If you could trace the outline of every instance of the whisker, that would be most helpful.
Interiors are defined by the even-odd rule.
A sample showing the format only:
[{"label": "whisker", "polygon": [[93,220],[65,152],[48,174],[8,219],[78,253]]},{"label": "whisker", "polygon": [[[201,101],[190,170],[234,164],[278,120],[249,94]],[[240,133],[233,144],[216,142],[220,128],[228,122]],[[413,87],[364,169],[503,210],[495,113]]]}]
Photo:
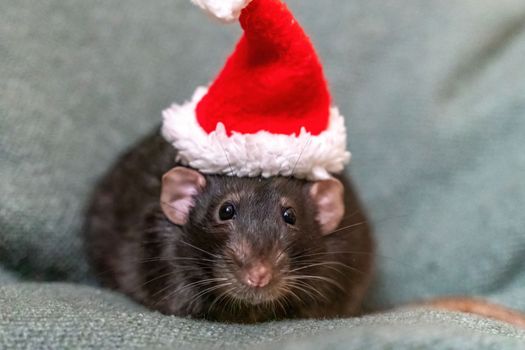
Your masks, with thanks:
[{"label": "whisker", "polygon": [[342,220],[347,220],[360,213],[361,211],[361,209],[356,209],[356,210],[351,213],[351,214],[344,216]]},{"label": "whisker", "polygon": [[214,308],[215,304],[219,303],[224,297],[228,297],[229,294],[234,291],[236,287],[231,287],[231,288],[221,293],[219,296],[215,298],[208,308],[208,314]]},{"label": "whisker", "polygon": [[291,172],[291,176],[293,176],[301,158],[305,150],[309,144],[311,140],[311,135],[310,135],[304,145],[293,167]]},{"label": "whisker", "polygon": [[[284,314],[286,314],[286,309],[285,307],[280,300],[281,299],[276,299],[275,302],[279,304],[280,308],[282,309]],[[275,315],[275,310],[274,312],[274,317],[277,318],[276,313]],[[271,304],[274,305],[275,305],[275,303]]]},{"label": "whisker", "polygon": [[148,258],[137,260],[132,261],[135,262],[141,263],[154,262],[161,262],[180,261],[189,261],[204,262],[217,263],[217,261],[216,260],[200,258],[182,257],[156,257],[152,258]]},{"label": "whisker", "polygon": [[323,266],[327,268],[335,271],[339,273],[344,276],[346,276],[347,275],[340,270],[335,267],[329,265],[335,265],[343,267],[348,269],[354,272],[356,272],[362,275],[367,276],[368,274],[354,267],[340,262],[334,261],[327,261],[325,262],[315,263],[292,270],[289,272],[294,272],[312,267],[319,266]]},{"label": "whisker", "polygon": [[304,255],[302,255],[290,260],[293,262],[303,258],[306,258],[318,256],[335,255],[339,254],[360,255],[370,255],[390,260],[396,263],[400,264],[404,266],[410,266],[409,264],[398,259],[388,256],[369,251],[326,251],[328,252],[323,252]]},{"label": "whisker", "polygon": [[233,174],[233,168],[227,153],[224,148],[222,144],[222,143],[219,142],[219,144],[225,156],[230,169],[230,174],[234,175]]},{"label": "whisker", "polygon": [[232,283],[231,282],[227,282],[222,284],[221,284],[210,287],[199,293],[192,298],[188,303],[190,305],[191,305],[195,302],[199,300],[198,299],[209,293],[221,288],[226,287],[232,285]]},{"label": "whisker", "polygon": [[[320,266],[322,266],[330,268],[331,266],[328,265],[342,265],[346,267],[346,265],[342,263],[333,261],[329,261],[327,262],[311,263],[305,266],[301,266],[301,267],[290,270],[289,273],[292,273],[310,268]],[[341,271],[334,268],[336,271],[341,272]]]},{"label": "whisker", "polygon": [[[139,290],[149,284],[155,281],[171,275],[175,275],[181,272],[186,271],[192,271],[196,268],[193,266],[182,266],[180,265],[176,267],[178,268],[169,272],[155,276],[155,277],[145,282],[134,289],[132,290],[135,292]],[[208,283],[212,281],[209,280],[201,280],[196,282],[204,282]],[[158,291],[151,296],[154,297],[160,291]],[[173,285],[174,284],[169,284],[169,287]]]},{"label": "whisker", "polygon": [[[313,286],[306,283],[302,281],[294,281],[294,283],[290,282],[288,282],[293,288],[298,289],[304,292],[316,303],[318,303],[318,300],[313,296],[312,292],[314,292],[320,296],[321,298],[327,302],[329,302],[329,300],[326,295],[323,294],[323,293]],[[308,290],[304,289],[307,288]]]},{"label": "whisker", "polygon": [[[202,285],[204,285],[215,282],[221,282],[227,280],[226,278],[211,278],[209,279],[201,280],[187,284],[184,285],[177,288],[173,291],[169,293],[157,302],[156,304],[158,304],[172,296],[188,289],[192,287],[196,287]],[[165,287],[159,290],[152,295],[152,298],[163,293],[165,291],[173,287],[174,285],[172,282]]]},{"label": "whisker", "polygon": [[356,227],[361,226],[368,223],[367,221],[364,221],[357,223],[342,227],[335,230],[329,233],[328,235],[342,231],[352,228]]},{"label": "whisker", "polygon": [[376,254],[372,252],[362,251],[324,251],[326,252],[321,252],[309,254],[303,254],[297,257],[298,258],[303,258],[315,256],[325,255],[344,254],[367,254],[374,255]]},{"label": "whisker", "polygon": [[186,244],[186,245],[195,249],[211,256],[215,258],[220,259],[221,257],[217,255],[200,248],[193,245],[188,242],[184,241],[185,240],[180,240],[180,243]]},{"label": "whisker", "polygon": [[145,282],[136,288],[138,289],[134,290],[137,291],[141,289],[147,285],[153,282],[163,278],[177,273],[179,271],[177,271],[173,270],[175,271],[170,271],[170,272],[159,275]]},{"label": "whisker", "polygon": [[297,280],[309,280],[307,279],[314,280],[320,280],[331,284],[337,287],[343,291],[346,291],[346,289],[342,287],[339,283],[332,279],[327,277],[322,276],[308,275],[294,275],[292,276],[286,276],[282,279],[288,280],[286,279]]},{"label": "whisker", "polygon": [[278,261],[280,257],[284,255],[284,254],[288,252],[288,251],[291,247],[293,245],[293,241],[289,242],[286,245],[280,252],[275,259],[275,261]]},{"label": "whisker", "polygon": [[311,291],[312,290],[304,289],[307,287],[311,287],[308,285],[300,281],[289,281],[288,280],[287,285],[302,292],[313,301],[316,303],[319,301],[314,297],[314,296]]},{"label": "whisker", "polygon": [[[344,227],[339,228],[329,233],[330,234],[342,231],[350,228],[357,227],[363,225],[367,223],[374,224],[381,223],[390,220],[400,218],[401,218],[411,215],[409,214],[403,214],[405,215],[401,215],[378,220],[368,220],[357,223],[352,224]],[[355,213],[351,215],[355,215]],[[359,212],[359,211],[360,210],[356,211]]]},{"label": "whisker", "polygon": [[305,301],[297,294],[292,290],[290,290],[289,293],[297,299],[297,301],[303,304],[305,304]]},{"label": "whisker", "polygon": [[[229,312],[233,313],[238,309],[240,308],[240,302],[237,298],[233,297],[231,297],[227,299],[227,302],[224,308],[226,311],[226,308]],[[234,288],[232,292],[236,292],[237,291],[237,287],[234,287]]]},{"label": "whisker", "polygon": [[286,299],[286,295],[291,295],[295,298],[296,298],[298,302],[304,304],[304,302],[292,289],[288,288],[284,288],[283,294],[285,295],[285,299]]}]

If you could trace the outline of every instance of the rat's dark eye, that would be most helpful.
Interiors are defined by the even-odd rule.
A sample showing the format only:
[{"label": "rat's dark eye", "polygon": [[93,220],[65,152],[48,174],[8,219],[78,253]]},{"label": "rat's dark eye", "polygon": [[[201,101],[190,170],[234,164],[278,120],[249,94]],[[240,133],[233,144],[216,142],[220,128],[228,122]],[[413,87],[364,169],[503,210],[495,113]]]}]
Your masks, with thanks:
[{"label": "rat's dark eye", "polygon": [[293,208],[287,208],[283,210],[282,216],[285,222],[290,225],[295,225],[296,221],[296,216],[295,212]]},{"label": "rat's dark eye", "polygon": [[227,202],[222,205],[219,210],[219,218],[224,221],[232,220],[235,217],[236,213],[235,206],[231,203]]}]

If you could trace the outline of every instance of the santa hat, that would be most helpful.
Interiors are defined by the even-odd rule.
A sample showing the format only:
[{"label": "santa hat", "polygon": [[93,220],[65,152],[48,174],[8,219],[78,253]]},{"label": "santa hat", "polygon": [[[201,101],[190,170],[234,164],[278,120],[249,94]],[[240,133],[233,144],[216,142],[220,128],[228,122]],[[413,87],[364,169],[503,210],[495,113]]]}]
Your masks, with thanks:
[{"label": "santa hat", "polygon": [[320,62],[308,37],[284,3],[280,0],[191,0],[198,5],[223,21],[240,21],[244,34],[218,76],[210,86],[197,88],[191,101],[181,105],[175,104],[164,112],[163,135],[178,151],[177,161],[205,173],[252,177],[291,176],[313,180],[327,179],[334,173],[341,172],[350,159],[350,154],[346,149],[346,131],[343,118],[336,107],[331,106],[331,99]]}]

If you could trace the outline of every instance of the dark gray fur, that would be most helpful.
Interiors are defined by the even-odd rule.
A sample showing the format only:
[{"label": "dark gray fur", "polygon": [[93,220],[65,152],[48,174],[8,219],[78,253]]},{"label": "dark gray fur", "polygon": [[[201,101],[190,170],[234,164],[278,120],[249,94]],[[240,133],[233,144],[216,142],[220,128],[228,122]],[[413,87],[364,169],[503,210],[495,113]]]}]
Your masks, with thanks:
[{"label": "dark gray fur", "polygon": [[[207,185],[204,191],[197,199],[189,221],[183,228],[169,222],[161,210],[159,201],[162,175],[174,167],[176,151],[155,132],[121,157],[96,188],[88,211],[85,240],[94,272],[103,285],[126,294],[138,302],[167,314],[231,322],[254,322],[286,318],[321,318],[351,316],[359,313],[361,303],[369,283],[372,268],[373,246],[369,227],[358,200],[349,181],[344,178],[346,212],[341,229],[327,236],[321,236],[315,217],[316,209],[309,199],[309,182],[295,179],[278,177],[269,179],[216,176],[206,176]],[[220,295],[221,289],[200,295],[207,288],[214,287],[213,283],[199,285],[198,281],[219,276],[232,279],[236,268],[230,259],[219,258],[228,256],[228,242],[240,238],[250,241],[254,248],[253,254],[263,255],[277,245],[286,252],[289,270],[311,264],[315,266],[301,270],[301,274],[322,277],[301,281],[309,286],[301,289],[291,288],[297,297],[289,295],[275,303],[259,304],[236,300],[234,296],[226,294],[211,307]],[[238,217],[233,224],[225,225],[217,221],[215,213],[221,202],[233,193],[240,196]],[[285,224],[281,217],[279,200],[284,196],[296,205],[297,227],[293,230]],[[336,262],[327,266],[319,265],[325,262]],[[326,283],[325,278],[332,279],[335,283]],[[195,287],[183,287],[196,282]]]}]

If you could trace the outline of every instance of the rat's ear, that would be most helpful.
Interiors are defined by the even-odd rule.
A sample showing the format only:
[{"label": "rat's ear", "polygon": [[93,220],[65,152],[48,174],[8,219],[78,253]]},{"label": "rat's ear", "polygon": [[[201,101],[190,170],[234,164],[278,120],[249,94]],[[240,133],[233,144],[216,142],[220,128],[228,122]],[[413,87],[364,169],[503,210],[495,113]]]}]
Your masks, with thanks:
[{"label": "rat's ear", "polygon": [[160,202],[162,210],[169,220],[175,224],[179,225],[183,225],[187,223],[189,218],[189,214],[195,203],[195,196],[201,193],[206,185],[206,181],[203,175],[194,170],[182,167],[176,167],[165,174],[162,179],[162,186]]},{"label": "rat's ear", "polygon": [[310,195],[317,208],[317,214],[316,219],[320,226],[323,235],[328,235],[338,227],[344,215],[345,210],[344,199],[344,185],[338,180],[333,178],[331,179],[314,182],[310,189]]}]

